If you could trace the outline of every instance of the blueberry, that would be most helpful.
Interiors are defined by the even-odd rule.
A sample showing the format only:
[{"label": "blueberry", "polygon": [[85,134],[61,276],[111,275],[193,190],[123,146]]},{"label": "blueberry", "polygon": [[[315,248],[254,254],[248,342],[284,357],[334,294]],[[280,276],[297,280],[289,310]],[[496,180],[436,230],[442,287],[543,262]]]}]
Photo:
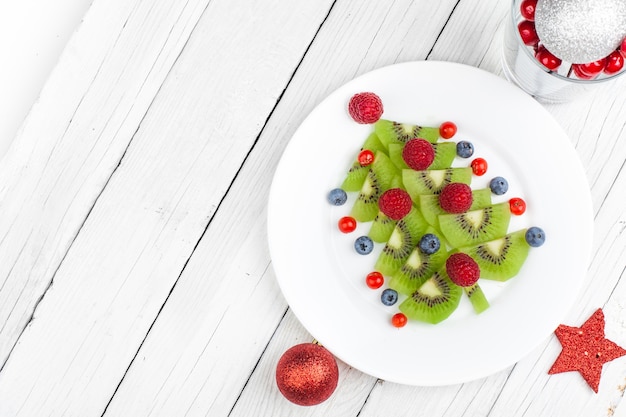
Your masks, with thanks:
[{"label": "blueberry", "polygon": [[336,189],[331,190],[328,195],[328,199],[329,203],[336,206],[340,206],[346,203],[347,199],[347,194],[343,189],[339,188],[334,188]]},{"label": "blueberry", "polygon": [[492,192],[497,195],[501,195],[506,193],[508,189],[508,183],[506,179],[502,177],[498,176],[499,177],[495,177],[490,181],[489,186]]},{"label": "blueberry", "polygon": [[426,254],[433,254],[439,250],[440,246],[440,242],[439,238],[435,235],[430,233],[426,233],[428,234],[423,235],[419,242],[419,247],[422,252]]},{"label": "blueberry", "polygon": [[362,236],[358,238],[357,238],[354,245],[357,252],[358,253],[364,255],[371,253],[374,247],[373,241],[367,236]]},{"label": "blueberry", "polygon": [[392,306],[393,305],[397,302],[398,298],[398,294],[395,290],[388,288],[383,291],[381,295],[381,301],[384,305],[388,306]]},{"label": "blueberry", "polygon": [[457,155],[460,157],[464,158],[468,158],[472,156],[474,152],[474,147],[472,143],[467,141],[459,141],[456,146]]},{"label": "blueberry", "polygon": [[526,231],[525,238],[528,244],[533,247],[539,247],[543,245],[545,241],[545,233],[541,228],[532,226]]}]

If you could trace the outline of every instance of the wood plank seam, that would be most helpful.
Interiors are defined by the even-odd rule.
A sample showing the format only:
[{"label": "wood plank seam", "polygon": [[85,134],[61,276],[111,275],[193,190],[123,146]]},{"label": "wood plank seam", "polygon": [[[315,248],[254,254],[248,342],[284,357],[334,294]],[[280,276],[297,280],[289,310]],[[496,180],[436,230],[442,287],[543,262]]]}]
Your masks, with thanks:
[{"label": "wood plank seam", "polygon": [[430,49],[426,55],[425,60],[428,60],[430,56],[435,48],[441,36],[447,27],[449,22],[454,14],[456,9],[459,4],[461,0],[457,0],[457,1],[451,10],[448,17],[442,26],[441,29],[435,39]]}]

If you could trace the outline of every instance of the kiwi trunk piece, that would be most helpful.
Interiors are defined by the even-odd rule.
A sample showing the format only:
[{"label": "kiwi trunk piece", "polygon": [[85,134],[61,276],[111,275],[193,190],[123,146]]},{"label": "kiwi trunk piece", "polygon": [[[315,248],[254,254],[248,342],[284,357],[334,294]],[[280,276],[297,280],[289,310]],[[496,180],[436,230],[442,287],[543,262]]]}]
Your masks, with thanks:
[{"label": "kiwi trunk piece", "polygon": [[[422,213],[427,222],[435,228],[439,228],[438,216],[446,213],[441,207],[439,203],[439,195],[427,194],[419,195],[419,206]],[[486,207],[492,204],[491,193],[492,195],[490,188],[484,188],[482,189],[476,189],[472,191],[472,204],[469,210],[474,210]]]},{"label": "kiwi trunk piece", "polygon": [[473,285],[468,287],[463,287],[464,292],[468,297],[470,301],[475,312],[479,314],[485,310],[489,307],[489,303],[481,288],[477,282]]},{"label": "kiwi trunk piece", "polygon": [[449,317],[458,306],[463,290],[458,286],[452,282],[445,272],[445,266],[428,278],[413,294],[408,297],[400,304],[399,308],[408,318],[434,324],[438,323]]},{"label": "kiwi trunk piece", "polygon": [[388,241],[396,225],[396,221],[390,218],[383,213],[379,211],[379,212],[372,223],[368,235],[373,241],[379,243],[383,243]]},{"label": "kiwi trunk piece", "polygon": [[[445,245],[442,244],[438,251],[432,254],[425,254],[416,246],[408,257],[405,263],[401,266],[397,272],[393,274],[389,282],[389,286],[399,292],[408,295],[413,293],[429,278],[444,265],[448,255]],[[438,233],[431,227],[424,232],[438,235]],[[441,237],[439,236],[441,242]]]},{"label": "kiwi trunk piece", "polygon": [[427,223],[417,208],[413,207],[409,213],[402,219],[398,221],[376,262],[374,268],[383,274],[389,276],[394,274],[405,262],[417,244],[418,240],[423,234],[427,227]]},{"label": "kiwi trunk piece", "polygon": [[[362,187],[368,172],[369,172],[370,168],[369,166],[362,166],[357,159],[350,168],[341,186],[345,191],[359,191]],[[365,141],[361,149],[362,150],[370,150],[375,154],[379,151],[385,152],[386,150],[385,146],[381,143],[378,137],[375,133],[371,133]]]},{"label": "kiwi trunk piece", "polygon": [[510,279],[518,274],[528,255],[530,247],[525,240],[525,230],[518,230],[500,238],[471,247],[461,248],[460,251],[468,254],[476,261],[480,268],[481,272],[481,278],[503,281]]},{"label": "kiwi trunk piece", "polygon": [[453,182],[461,182],[469,185],[472,177],[472,171],[470,167],[464,167],[462,168],[452,168],[437,170],[427,170],[417,171],[409,169],[402,170],[402,181],[407,191],[415,203],[419,205],[419,196],[425,194],[439,194],[445,186]]},{"label": "kiwi trunk piece", "polygon": [[384,152],[380,151],[375,154],[374,162],[371,165],[365,180],[351,211],[351,216],[355,218],[357,221],[366,222],[374,220],[379,211],[378,204],[378,199],[383,192],[390,188],[394,178],[398,176],[399,172]]},{"label": "kiwi trunk piece", "polygon": [[439,228],[450,245],[457,248],[472,246],[502,237],[506,235],[510,218],[510,211],[508,202],[488,206],[482,209],[474,210],[459,214],[447,214],[439,215]]},{"label": "kiwi trunk piece", "polygon": [[379,119],[374,126],[375,131],[383,145],[387,146],[392,143],[405,143],[412,139],[421,138],[433,143],[437,142],[439,135],[439,128],[431,127],[425,127],[413,124],[403,123],[383,119]]}]

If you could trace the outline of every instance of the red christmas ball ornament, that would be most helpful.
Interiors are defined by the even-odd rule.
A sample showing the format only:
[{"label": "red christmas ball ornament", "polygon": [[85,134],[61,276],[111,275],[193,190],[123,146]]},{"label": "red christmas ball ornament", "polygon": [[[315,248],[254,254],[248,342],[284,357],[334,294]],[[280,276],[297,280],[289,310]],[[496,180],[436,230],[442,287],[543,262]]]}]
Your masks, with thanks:
[{"label": "red christmas ball ornament", "polygon": [[319,404],[328,399],[335,390],[338,382],[338,367],[334,357],[326,348],[314,343],[303,343],[290,348],[279,359],[276,370],[276,382],[280,391],[289,401],[302,406],[311,406]]}]

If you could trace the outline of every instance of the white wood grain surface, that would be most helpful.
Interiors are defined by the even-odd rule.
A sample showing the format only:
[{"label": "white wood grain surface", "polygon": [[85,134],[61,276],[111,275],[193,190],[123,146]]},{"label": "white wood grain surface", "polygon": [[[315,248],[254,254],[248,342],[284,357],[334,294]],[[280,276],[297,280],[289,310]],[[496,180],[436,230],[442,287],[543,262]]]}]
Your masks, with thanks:
[{"label": "white wood grain surface", "polygon": [[[266,244],[266,203],[273,173],[282,152],[301,121],[328,94],[352,78],[373,69],[398,62],[429,59],[462,62],[500,75],[501,36],[509,2],[482,0],[363,2],[352,0],[224,0],[150,1],[95,0],[76,34],[72,37],[0,170],[0,416],[625,416],[626,359],[605,365],[599,394],[594,394],[577,373],[546,374],[561,348],[554,336],[509,369],[477,381],[445,387],[409,387],[378,380],[340,362],[339,386],[329,400],[316,407],[297,407],[283,398],[274,382],[275,363],[287,348],[313,339],[292,314],[277,285]],[[596,307],[605,308],[607,337],[626,347],[626,234],[626,97],[623,82],[600,90],[581,101],[546,106],[568,133],[585,167],[593,198],[595,218],[594,249],[586,283],[565,324],[580,325]]]}]

